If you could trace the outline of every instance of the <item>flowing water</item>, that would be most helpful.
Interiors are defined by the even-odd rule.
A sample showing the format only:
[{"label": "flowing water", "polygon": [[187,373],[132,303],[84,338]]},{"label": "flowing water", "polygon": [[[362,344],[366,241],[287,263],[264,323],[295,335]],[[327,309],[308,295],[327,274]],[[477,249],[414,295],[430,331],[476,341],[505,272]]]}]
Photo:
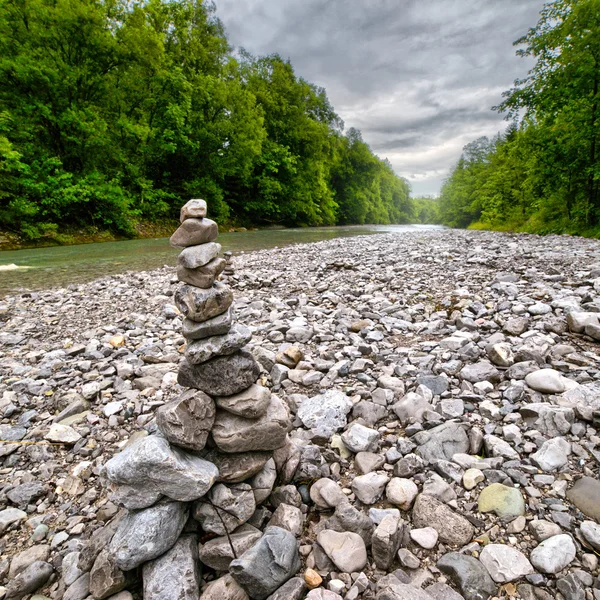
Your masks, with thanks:
[{"label": "flowing water", "polygon": [[[0,296],[15,292],[65,286],[72,283],[80,283],[104,276],[129,271],[140,271],[175,265],[179,250],[169,247],[168,238],[158,238],[87,244],[0,252]],[[262,249],[280,247],[292,244],[307,243],[343,237],[383,233],[428,230],[442,228],[434,225],[393,225],[385,226],[369,225],[367,226],[329,227],[262,230],[220,234],[218,240],[224,251],[231,250],[234,254]]]}]

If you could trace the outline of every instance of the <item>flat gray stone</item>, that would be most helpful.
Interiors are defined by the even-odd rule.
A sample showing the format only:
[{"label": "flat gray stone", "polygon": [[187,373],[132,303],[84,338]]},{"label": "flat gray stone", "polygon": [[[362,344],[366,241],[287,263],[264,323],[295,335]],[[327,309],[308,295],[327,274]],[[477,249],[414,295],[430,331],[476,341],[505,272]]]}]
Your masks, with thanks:
[{"label": "flat gray stone", "polygon": [[240,393],[225,397],[217,398],[215,400],[218,407],[231,413],[242,417],[252,419],[260,417],[266,413],[271,400],[271,393],[269,389],[260,385],[254,384]]},{"label": "flat gray stone", "polygon": [[124,571],[129,571],[150,560],[162,555],[175,544],[187,520],[188,514],[187,505],[179,502],[162,502],[149,508],[137,511],[130,511],[120,522],[116,532],[110,543],[109,549],[117,567]]},{"label": "flat gray stone", "polygon": [[206,218],[199,219],[193,218],[187,218],[182,222],[180,226],[172,235],[170,239],[170,245],[173,247],[182,247],[180,248],[208,243],[214,241],[218,235],[218,225],[213,221]]},{"label": "flat gray stone", "polygon": [[205,289],[211,287],[220,273],[222,273],[226,266],[226,262],[223,258],[217,257],[212,260],[206,265],[193,269],[187,269],[180,264],[177,267],[177,278],[182,282],[196,287]]},{"label": "flat gray stone", "polygon": [[287,432],[290,426],[289,410],[286,404],[275,395],[271,395],[271,401],[265,414],[257,419],[247,419],[223,410],[219,410],[213,427],[212,434],[215,443],[220,450],[226,453],[274,450],[283,446],[285,442]]},{"label": "flat gray stone", "polygon": [[534,572],[532,565],[524,554],[515,548],[504,544],[487,544],[480,553],[479,559],[486,568],[493,580],[497,583],[507,583],[521,578]]},{"label": "flat gray stone", "polygon": [[187,318],[183,319],[182,329],[182,333],[185,338],[193,340],[203,339],[212,336],[226,334],[231,327],[233,320],[233,310],[231,305],[225,312],[202,322],[197,322]]},{"label": "flat gray stone", "polygon": [[460,371],[459,375],[462,379],[472,383],[476,383],[484,381],[494,382],[500,380],[500,373],[496,367],[487,361],[481,361],[476,363],[468,364]]},{"label": "flat gray stone", "polygon": [[178,539],[174,545],[164,554],[159,557],[144,564],[143,569],[143,600],[199,600],[200,596],[199,590],[201,581],[197,563],[198,555],[196,535],[184,535]]},{"label": "flat gray stone", "polygon": [[[44,586],[47,582],[53,573],[54,569],[49,563],[42,561],[36,561],[30,565],[9,582],[6,588],[6,600],[19,600],[24,596],[32,593]],[[67,598],[66,593],[62,598]]]},{"label": "flat gray stone", "polygon": [[183,448],[196,451],[203,450],[213,425],[216,413],[215,404],[211,398],[199,390],[187,390],[176,399],[159,407],[156,413],[157,427],[170,443]]},{"label": "flat gray stone", "polygon": [[162,437],[154,435],[137,440],[107,462],[104,467],[103,472],[111,485],[111,490],[116,501],[129,509],[137,509],[151,506],[163,495],[174,500],[191,501],[204,496],[212,486],[219,474],[216,466],[210,462],[179,449],[170,447],[168,441]]},{"label": "flat gray stone", "polygon": [[387,475],[373,472],[363,475],[354,477],[351,484],[352,490],[358,499],[364,504],[370,505],[375,503],[382,496],[387,484],[389,480]]},{"label": "flat gray stone", "polygon": [[473,527],[466,518],[456,513],[449,507],[435,498],[424,494],[419,494],[415,501],[412,514],[413,524],[416,528],[432,527],[438,532],[439,538],[443,543],[451,545],[462,546],[468,543],[472,540],[474,533]]},{"label": "flat gray stone", "polygon": [[301,566],[296,539],[294,535],[284,529],[277,527],[268,527],[259,541],[241,556],[230,563],[229,569],[231,574],[235,579],[248,593],[254,600],[263,600],[276,590],[297,573]]},{"label": "flat gray stone", "polygon": [[130,575],[124,572],[117,567],[114,557],[110,553],[106,547],[99,554],[89,574],[89,591],[94,598],[103,599],[114,595],[123,590],[133,579]]},{"label": "flat gray stone", "polygon": [[590,477],[581,477],[567,493],[568,500],[574,504],[582,513],[600,523],[600,481]]},{"label": "flat gray stone", "polygon": [[225,284],[216,281],[210,288],[204,289],[189,285],[183,285],[175,292],[174,299],[176,305],[183,315],[189,319],[196,322],[203,322],[222,314],[230,307],[233,301],[233,293]]},{"label": "flat gray stone", "polygon": [[554,437],[561,435],[565,435],[569,432],[575,416],[572,408],[557,406],[546,403],[532,403],[523,405],[519,411],[528,427],[539,430],[544,435]]},{"label": "flat gray stone", "polygon": [[236,322],[225,335],[213,336],[202,339],[189,342],[184,353],[188,362],[193,365],[200,364],[216,356],[227,356],[239,350],[251,340],[252,334],[249,328]]},{"label": "flat gray stone", "polygon": [[452,460],[453,454],[468,453],[470,446],[469,439],[465,430],[459,423],[447,422],[432,429],[420,432],[413,436],[412,440],[420,446],[414,452],[426,461],[431,462],[438,460]]},{"label": "flat gray stone", "polygon": [[347,430],[343,432],[341,436],[344,444],[348,449],[355,453],[362,452],[373,452],[377,450],[379,443],[380,435],[378,431],[364,426],[358,423],[353,423]]},{"label": "flat gray stone", "polygon": [[14,523],[18,523],[27,518],[27,514],[25,511],[12,507],[10,507],[0,511],[0,535]]},{"label": "flat gray stone", "polygon": [[266,452],[224,453],[214,449],[202,452],[202,457],[216,466],[219,472],[219,476],[217,480],[224,483],[240,483],[252,477],[260,472],[271,457],[272,453]]},{"label": "flat gray stone", "polygon": [[399,518],[392,515],[386,515],[374,531],[372,538],[372,555],[377,568],[387,571],[389,570],[394,560],[401,543],[404,532],[404,527]]},{"label": "flat gray stone", "polygon": [[600,524],[590,521],[583,521],[580,526],[580,530],[585,540],[596,550],[600,550]]},{"label": "flat gray stone", "polygon": [[178,264],[187,269],[195,269],[204,266],[217,257],[221,250],[221,244],[210,242],[205,244],[188,247],[182,250],[178,257]]},{"label": "flat gray stone", "polygon": [[183,386],[198,389],[212,396],[230,396],[241,392],[257,381],[260,374],[260,368],[250,353],[242,350],[231,355],[214,358],[197,365],[192,365],[186,359],[180,363],[178,375],[178,383]]}]

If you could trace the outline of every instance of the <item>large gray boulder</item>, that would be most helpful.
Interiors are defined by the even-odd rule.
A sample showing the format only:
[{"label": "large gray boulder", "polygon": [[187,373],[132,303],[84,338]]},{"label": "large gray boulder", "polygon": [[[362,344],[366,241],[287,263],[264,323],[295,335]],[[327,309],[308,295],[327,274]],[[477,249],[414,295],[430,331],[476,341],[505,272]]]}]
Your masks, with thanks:
[{"label": "large gray boulder", "polygon": [[212,486],[219,474],[216,466],[210,462],[179,449],[170,447],[168,441],[160,436],[147,436],[136,441],[116,455],[105,464],[103,472],[108,480],[114,499],[128,509],[138,509],[151,506],[163,495],[177,501],[192,501],[204,496]]},{"label": "large gray boulder", "polygon": [[297,573],[301,566],[296,539],[294,535],[287,530],[277,527],[268,527],[261,539],[241,556],[230,563],[229,570],[231,574],[235,579],[247,592],[249,596],[255,600],[263,600],[276,590]]},{"label": "large gray boulder", "polygon": [[137,511],[131,511],[122,519],[112,540],[109,547],[110,553],[114,557],[116,566],[123,571],[129,571],[146,562],[162,555],[174,545],[182,531],[188,516],[188,508],[185,504],[178,502],[161,502],[152,507]]},{"label": "large gray boulder", "polygon": [[195,365],[203,363],[214,357],[230,355],[239,350],[251,340],[252,334],[249,328],[236,322],[225,335],[217,335],[189,342],[185,351],[185,356],[190,364]]}]

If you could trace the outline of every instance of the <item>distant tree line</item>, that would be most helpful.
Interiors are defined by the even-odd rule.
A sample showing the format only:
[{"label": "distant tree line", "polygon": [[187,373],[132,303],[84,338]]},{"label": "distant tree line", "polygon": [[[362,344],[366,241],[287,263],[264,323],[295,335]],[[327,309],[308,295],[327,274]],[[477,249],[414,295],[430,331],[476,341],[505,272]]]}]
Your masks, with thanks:
[{"label": "distant tree line", "polygon": [[461,158],[442,188],[440,204],[442,222],[452,226],[520,230],[542,233],[563,232],[600,236],[600,0],[556,0],[546,4],[535,27],[514,44],[521,46],[518,55],[533,57],[536,61],[527,78],[516,82],[497,109],[512,121],[505,133],[493,139],[481,138],[467,145]]},{"label": "distant tree line", "polygon": [[213,5],[201,0],[0,0],[0,227],[31,239],[68,227],[90,227],[133,235],[135,222],[174,219],[181,204],[194,196],[206,198],[212,218],[241,225],[313,225],[411,222],[417,217],[408,182],[395,174],[389,162],[376,157],[355,128],[344,132],[344,125],[329,102],[324,90],[297,76],[291,64],[277,56],[255,57],[243,52],[234,56]]}]

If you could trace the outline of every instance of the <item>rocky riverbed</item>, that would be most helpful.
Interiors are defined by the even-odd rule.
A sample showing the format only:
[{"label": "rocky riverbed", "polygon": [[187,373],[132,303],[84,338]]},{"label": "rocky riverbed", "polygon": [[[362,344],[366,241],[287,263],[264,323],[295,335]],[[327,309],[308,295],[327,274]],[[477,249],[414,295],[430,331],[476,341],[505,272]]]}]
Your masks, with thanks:
[{"label": "rocky riverbed", "polygon": [[[107,493],[104,466],[113,456],[145,436],[156,435],[156,410],[185,391],[177,382],[177,372],[184,355],[183,319],[174,302],[178,284],[174,268],[112,276],[82,285],[0,299],[0,553],[0,597],[71,600],[140,598],[147,568],[155,578],[189,582],[178,595],[155,596],[171,600],[265,598],[237,572],[243,558],[264,569],[250,575],[262,583],[275,576],[288,580],[269,599],[483,600],[490,597],[581,600],[600,599],[598,560],[600,549],[600,341],[600,242],[563,236],[543,237],[482,232],[434,231],[349,238],[251,253],[234,258],[235,272],[222,278],[233,289],[235,320],[253,332],[250,350],[261,367],[259,383],[285,402],[292,423],[285,446],[275,451],[276,477],[263,477],[251,490],[264,503],[252,513],[238,503],[230,510],[245,523],[229,535],[216,535],[168,503],[155,505],[164,539],[180,520],[183,534],[158,566],[148,561],[143,568],[116,568],[105,551],[126,511]],[[296,538],[301,567],[282,546],[284,529]],[[239,464],[222,464],[220,476],[243,467]],[[134,527],[130,539],[146,538]]]}]

